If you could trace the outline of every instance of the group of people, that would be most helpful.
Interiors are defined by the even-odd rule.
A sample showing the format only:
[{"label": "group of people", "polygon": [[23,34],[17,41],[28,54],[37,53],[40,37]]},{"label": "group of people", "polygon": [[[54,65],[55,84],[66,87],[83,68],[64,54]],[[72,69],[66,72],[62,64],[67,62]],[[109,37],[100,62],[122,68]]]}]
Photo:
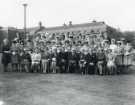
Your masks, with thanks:
[{"label": "group of people", "polygon": [[[41,35],[37,36],[32,38],[32,39],[28,38],[23,41],[20,40],[19,36],[12,41],[12,45],[10,46],[7,39],[4,40],[4,45],[2,46],[2,50],[1,50],[3,54],[2,59],[2,63],[4,66],[4,70],[5,72],[9,71],[16,72],[45,73],[74,73],[87,74],[108,75],[112,75],[121,73],[123,69],[131,65],[132,65],[132,59],[134,55],[133,49],[130,43],[125,43],[125,41],[123,40],[116,41],[115,39],[109,39],[102,37],[101,35],[99,41],[97,37],[93,37],[93,39],[87,40],[87,38],[81,37],[80,40],[75,40],[74,36],[69,36],[69,38],[68,39],[64,37],[57,37],[53,35],[52,36],[51,38],[46,35]],[[9,63],[11,63],[11,69],[7,68]]]}]

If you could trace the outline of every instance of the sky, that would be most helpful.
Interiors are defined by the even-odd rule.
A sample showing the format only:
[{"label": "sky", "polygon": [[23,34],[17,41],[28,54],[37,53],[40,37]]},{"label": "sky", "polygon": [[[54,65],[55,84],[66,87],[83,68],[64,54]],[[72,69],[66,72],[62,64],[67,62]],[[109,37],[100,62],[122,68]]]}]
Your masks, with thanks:
[{"label": "sky", "polygon": [[0,14],[1,12],[0,20],[0,26],[6,27],[10,27],[23,28],[24,24],[24,8],[21,4],[26,3],[28,4],[27,11],[27,27],[33,27],[38,26],[39,21],[41,21],[44,26],[47,27],[63,25],[65,22],[67,25],[70,20],[74,24],[85,23],[90,22],[93,20],[100,21],[104,21],[106,24],[115,28],[119,28],[120,30],[125,31],[129,30],[130,31],[134,31],[135,29],[135,12],[134,14],[135,8],[135,0],[2,0],[0,4]]}]

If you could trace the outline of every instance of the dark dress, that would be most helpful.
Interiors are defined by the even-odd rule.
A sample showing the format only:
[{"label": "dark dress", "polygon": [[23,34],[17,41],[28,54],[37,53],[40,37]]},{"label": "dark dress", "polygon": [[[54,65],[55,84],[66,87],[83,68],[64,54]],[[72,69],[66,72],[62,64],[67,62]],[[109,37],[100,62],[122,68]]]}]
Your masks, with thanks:
[{"label": "dark dress", "polygon": [[3,51],[10,51],[10,46],[8,45],[2,45],[2,59],[1,60],[2,64],[7,65],[8,65],[9,62],[10,64],[11,58],[11,54],[10,53],[6,53]]}]

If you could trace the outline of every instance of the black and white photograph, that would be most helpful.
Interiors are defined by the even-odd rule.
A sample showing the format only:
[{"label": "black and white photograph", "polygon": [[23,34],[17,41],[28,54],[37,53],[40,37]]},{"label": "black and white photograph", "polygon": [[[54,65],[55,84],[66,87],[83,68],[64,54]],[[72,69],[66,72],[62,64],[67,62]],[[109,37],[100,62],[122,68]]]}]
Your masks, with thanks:
[{"label": "black and white photograph", "polygon": [[1,0],[0,7],[0,84],[0,105],[135,105],[135,12],[135,0]]}]

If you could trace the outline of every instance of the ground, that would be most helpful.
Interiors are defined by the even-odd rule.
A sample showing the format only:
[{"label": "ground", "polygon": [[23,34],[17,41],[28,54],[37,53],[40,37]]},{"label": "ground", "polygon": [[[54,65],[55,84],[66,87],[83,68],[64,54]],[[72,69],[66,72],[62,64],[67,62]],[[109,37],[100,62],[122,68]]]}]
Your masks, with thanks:
[{"label": "ground", "polygon": [[84,76],[77,74],[43,74],[17,73],[1,73],[0,76],[0,104],[3,103],[3,105],[134,105],[135,101],[135,78],[134,74],[121,75],[113,76],[106,76],[88,75]]}]

